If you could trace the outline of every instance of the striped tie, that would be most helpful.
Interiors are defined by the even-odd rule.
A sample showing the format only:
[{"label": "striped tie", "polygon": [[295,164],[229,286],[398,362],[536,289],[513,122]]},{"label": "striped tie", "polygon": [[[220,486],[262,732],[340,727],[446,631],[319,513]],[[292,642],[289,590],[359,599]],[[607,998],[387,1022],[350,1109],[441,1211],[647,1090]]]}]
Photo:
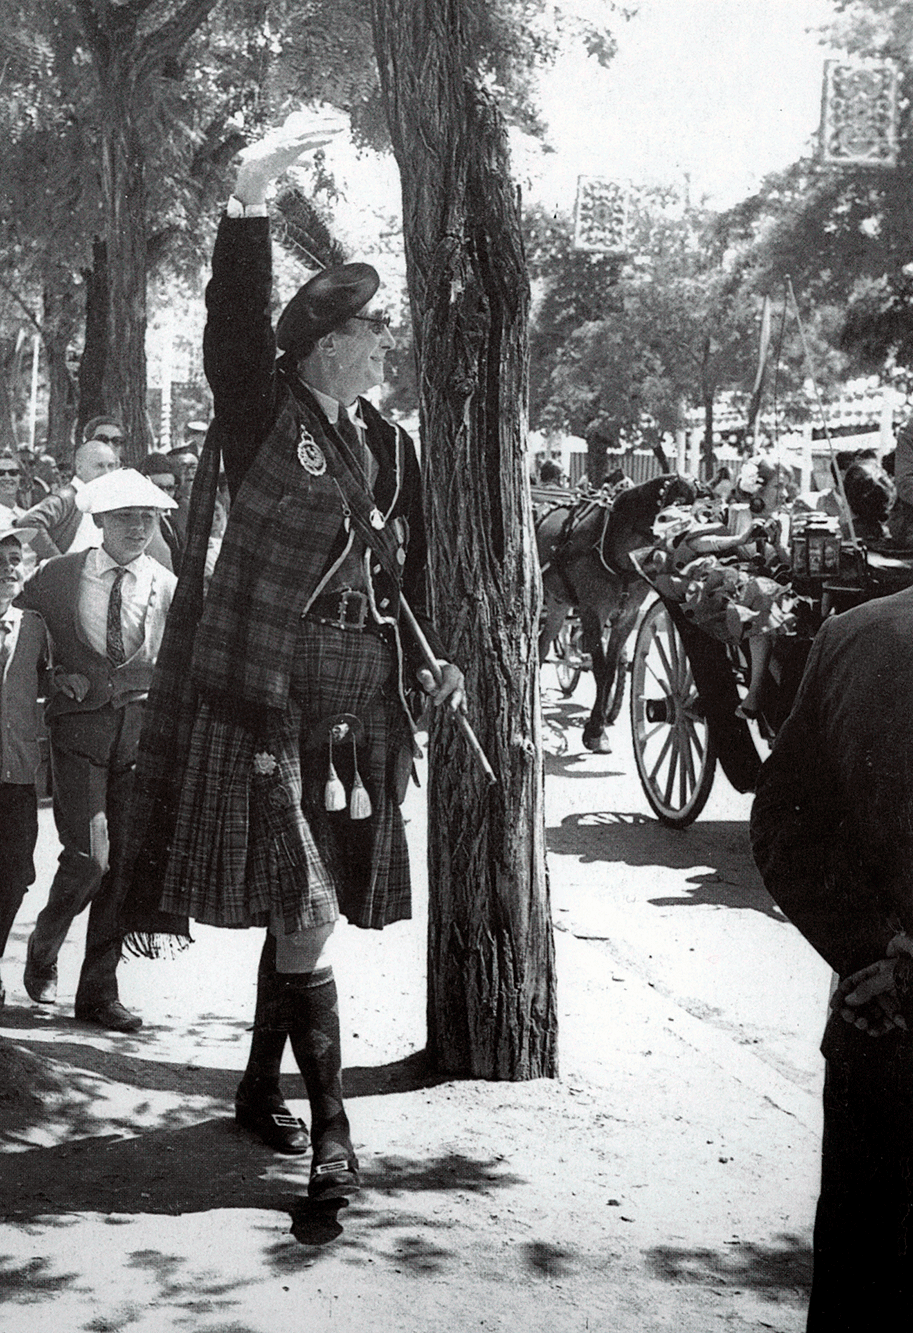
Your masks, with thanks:
[{"label": "striped tie", "polygon": [[126,572],[125,568],[119,567],[114,572],[114,578],[108,604],[106,631],[106,650],[108,659],[114,667],[122,665],[126,659],[121,619],[122,605],[121,585]]},{"label": "striped tie", "polygon": [[8,635],[12,632],[12,624],[5,621],[0,621],[0,683],[2,683],[2,679],[6,663],[9,656],[9,650],[7,642]]}]

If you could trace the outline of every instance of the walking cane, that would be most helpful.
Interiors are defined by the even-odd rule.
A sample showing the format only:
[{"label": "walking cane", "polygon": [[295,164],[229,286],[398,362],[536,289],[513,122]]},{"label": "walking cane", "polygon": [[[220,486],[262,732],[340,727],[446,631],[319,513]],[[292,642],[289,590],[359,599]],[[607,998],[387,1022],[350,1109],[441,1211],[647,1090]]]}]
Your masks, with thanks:
[{"label": "walking cane", "polygon": [[[442,673],[435,656],[425,635],[405,597],[400,594],[400,603],[405,619],[436,683],[441,683]],[[496,776],[469,721],[461,704],[457,710],[451,710],[454,714],[456,722],[462,731],[482,773],[490,786],[497,782]]]}]

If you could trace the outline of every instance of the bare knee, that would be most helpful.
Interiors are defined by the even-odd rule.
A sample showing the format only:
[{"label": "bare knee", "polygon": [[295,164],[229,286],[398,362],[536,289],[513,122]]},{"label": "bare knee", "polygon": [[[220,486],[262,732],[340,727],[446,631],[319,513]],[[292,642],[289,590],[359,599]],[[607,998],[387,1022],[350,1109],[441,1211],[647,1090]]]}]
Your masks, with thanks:
[{"label": "bare knee", "polygon": [[285,935],[278,923],[272,922],[270,929],[276,939],[276,971],[280,973],[308,974],[329,963],[327,948],[335,926],[333,922]]}]

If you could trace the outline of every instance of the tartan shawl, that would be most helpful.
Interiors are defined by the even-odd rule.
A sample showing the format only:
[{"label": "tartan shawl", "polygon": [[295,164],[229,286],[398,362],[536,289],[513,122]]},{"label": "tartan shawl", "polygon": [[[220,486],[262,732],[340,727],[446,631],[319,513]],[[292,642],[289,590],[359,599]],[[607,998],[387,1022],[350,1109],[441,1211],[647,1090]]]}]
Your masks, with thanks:
[{"label": "tartan shawl", "polygon": [[[218,708],[223,729],[223,754],[251,753],[260,739],[276,735],[278,717],[286,711],[296,634],[301,615],[320,589],[328,559],[340,544],[346,510],[379,559],[374,591],[379,603],[387,596],[395,609],[399,583],[394,538],[370,525],[371,500],[361,490],[319,409],[303,402],[286,387],[279,414],[248,470],[233,503],[220,554],[205,600],[203,572],[216,495],[220,455],[230,437],[216,417],[207,436],[193,490],[185,555],[147,703],[137,765],[121,894],[125,947],[144,956],[157,956],[166,949],[164,936],[179,948],[190,940],[188,919],[160,910],[195,723],[202,700]],[[316,478],[299,463],[297,446],[304,430],[329,460],[327,472]],[[285,835],[296,846],[308,837],[299,803],[293,801],[285,808]],[[368,427],[392,429],[368,404]],[[294,769],[298,760],[291,743],[282,762]],[[255,876],[267,863],[255,855],[250,859]],[[415,583],[423,590],[424,549]],[[400,485],[396,481],[392,513],[398,508]],[[263,893],[264,885],[251,883],[252,894]],[[333,479],[334,472],[344,481],[341,490]]]},{"label": "tartan shawl", "polygon": [[[193,680],[202,694],[230,697],[261,709],[286,707],[298,623],[324,581],[328,558],[342,552],[342,538],[347,516],[371,547],[381,567],[374,577],[376,603],[387,602],[390,619],[395,621],[400,579],[395,538],[388,528],[378,531],[369,520],[374,504],[346,458],[347,448],[321,412],[287,391],[276,422],[247,471],[233,503],[197,634],[192,661]],[[315,477],[298,459],[298,442],[303,439],[318,446],[328,462],[326,472]],[[392,513],[399,509],[397,493]],[[396,474],[403,471],[400,456]]]}]

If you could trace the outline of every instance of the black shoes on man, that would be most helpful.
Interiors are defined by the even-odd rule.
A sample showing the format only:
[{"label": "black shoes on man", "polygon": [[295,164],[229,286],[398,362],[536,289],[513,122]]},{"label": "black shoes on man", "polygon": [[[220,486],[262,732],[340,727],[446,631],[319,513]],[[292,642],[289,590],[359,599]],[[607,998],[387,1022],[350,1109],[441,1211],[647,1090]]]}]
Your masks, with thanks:
[{"label": "black shoes on man", "polygon": [[[107,1030],[124,1033],[134,1033],[142,1027],[142,1019],[128,1010],[117,998],[88,1004],[77,1001],[75,1008],[75,1016],[78,1020],[94,1024]],[[40,1004],[54,1004],[57,994],[58,970],[56,962],[47,967],[42,968],[35,962],[33,950],[33,937],[29,937],[23,978],[24,988],[33,1002]]]}]

